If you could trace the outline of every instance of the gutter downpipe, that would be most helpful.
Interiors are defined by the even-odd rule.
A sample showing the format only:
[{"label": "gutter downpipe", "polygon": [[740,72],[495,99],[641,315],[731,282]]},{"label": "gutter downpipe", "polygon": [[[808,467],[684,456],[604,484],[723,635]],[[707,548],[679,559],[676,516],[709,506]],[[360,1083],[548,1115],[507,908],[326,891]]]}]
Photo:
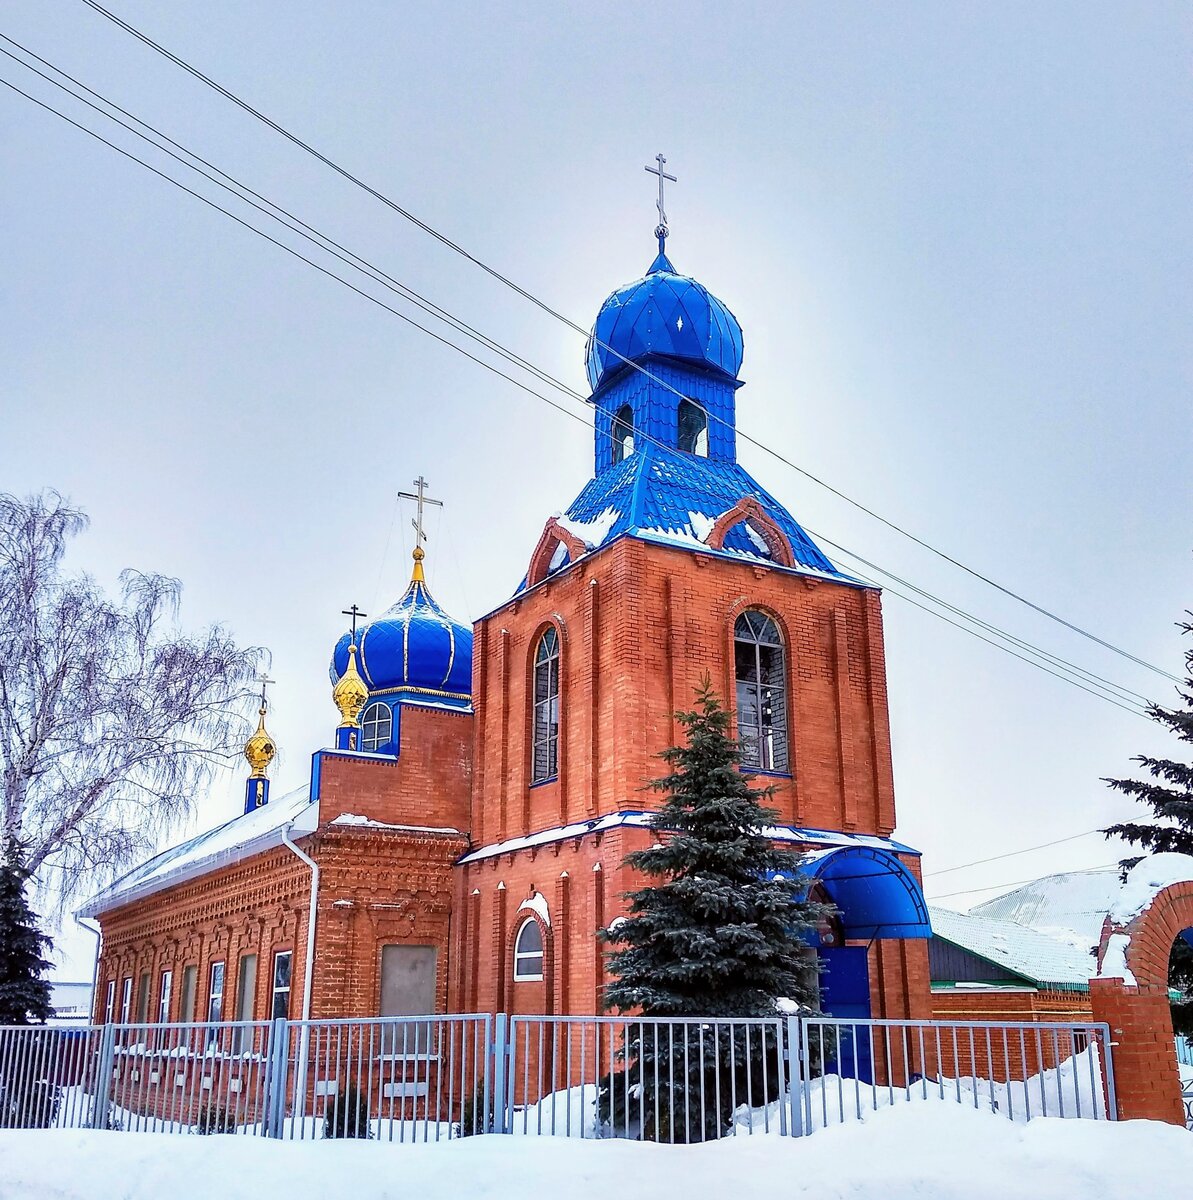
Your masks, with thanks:
[{"label": "gutter downpipe", "polygon": [[320,876],[320,869],[317,863],[291,840],[293,822],[282,830],[282,841],[311,871],[311,881],[304,972],[301,1030],[296,1071],[293,1112],[301,1130],[305,1128],[306,1083],[309,1054],[311,998],[315,944],[316,923]]},{"label": "gutter downpipe", "polygon": [[72,914],[73,921],[79,928],[92,935],[96,940],[92,978],[90,1013],[91,1019],[89,1023],[94,1024],[103,1023],[98,1020],[99,1012],[98,1008],[99,998],[97,993],[102,931],[97,922],[95,929],[84,923],[85,919],[76,914]]}]

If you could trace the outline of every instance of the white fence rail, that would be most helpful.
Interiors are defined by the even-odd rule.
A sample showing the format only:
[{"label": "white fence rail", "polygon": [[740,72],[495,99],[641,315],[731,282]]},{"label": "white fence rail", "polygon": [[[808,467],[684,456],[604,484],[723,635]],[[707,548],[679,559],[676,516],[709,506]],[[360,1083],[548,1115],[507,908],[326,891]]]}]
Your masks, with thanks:
[{"label": "white fence rail", "polygon": [[470,1014],[399,1018],[133,1025],[0,1027],[0,1128],[84,1127],[199,1134],[223,1133],[291,1139],[350,1137],[405,1143],[444,1140],[481,1133],[694,1142],[731,1136],[807,1134],[895,1103],[959,1103],[987,1109],[1018,1122],[1042,1116],[1114,1119],[1114,1084],[1108,1027],[1098,1024],[920,1022],[783,1017],[769,1019],[507,1016]]}]

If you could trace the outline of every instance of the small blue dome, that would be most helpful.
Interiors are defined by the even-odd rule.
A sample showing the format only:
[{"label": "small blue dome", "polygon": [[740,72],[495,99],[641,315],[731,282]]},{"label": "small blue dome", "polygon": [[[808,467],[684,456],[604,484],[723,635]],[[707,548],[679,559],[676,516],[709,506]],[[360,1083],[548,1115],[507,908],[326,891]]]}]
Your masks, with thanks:
[{"label": "small blue dome", "polygon": [[726,305],[694,279],[678,274],[664,253],[660,252],[645,277],[619,288],[602,304],[587,345],[586,363],[589,382],[594,392],[623,365],[622,358],[637,361],[653,353],[700,363],[736,379],[743,357],[743,337],[740,324]]},{"label": "small blue dome", "polygon": [[[416,578],[401,599],[379,618],[362,626],[358,633],[358,668],[371,694],[406,689],[417,690],[466,700],[471,692],[473,628],[451,619],[433,599],[423,581]],[[347,667],[350,634],[345,632],[334,648],[330,672],[333,684]]]}]

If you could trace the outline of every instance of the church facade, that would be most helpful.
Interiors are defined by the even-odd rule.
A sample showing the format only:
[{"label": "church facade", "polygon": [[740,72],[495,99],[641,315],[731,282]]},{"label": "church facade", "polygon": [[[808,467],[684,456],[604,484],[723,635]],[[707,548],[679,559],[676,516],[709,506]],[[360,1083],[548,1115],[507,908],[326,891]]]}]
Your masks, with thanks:
[{"label": "church facade", "polygon": [[271,799],[267,771],[274,751],[264,712],[245,752],[251,768],[243,814],[153,858],[92,899],[82,912],[102,925],[95,1019],[123,1021],[360,1017],[451,1012],[600,1013],[606,974],[600,931],[624,910],[623,895],[639,883],[622,860],[658,835],[648,827],[661,751],[680,739],[674,712],[688,708],[705,674],[732,711],[746,771],[773,791],[774,839],[806,850],[810,884],[838,910],[819,932],[824,1011],[845,1017],[930,1017],[928,922],[917,851],[897,840],[880,592],[835,568],[788,511],[737,462],[736,410],[744,346],[741,328],[728,306],[670,262],[660,226],[659,253],[644,276],[611,294],[598,313],[586,354],[594,421],[594,475],[525,552],[525,579],[510,599],[469,628],[444,612],[427,589],[420,543],[408,591],[383,616],[343,633],[332,653],[333,698],[341,714],[332,746],[313,753],[309,785]]}]

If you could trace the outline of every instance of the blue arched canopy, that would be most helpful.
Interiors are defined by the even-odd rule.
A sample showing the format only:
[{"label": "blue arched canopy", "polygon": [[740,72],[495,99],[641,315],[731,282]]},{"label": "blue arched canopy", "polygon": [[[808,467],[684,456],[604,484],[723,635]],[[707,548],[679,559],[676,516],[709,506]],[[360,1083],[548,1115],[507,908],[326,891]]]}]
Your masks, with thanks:
[{"label": "blue arched canopy", "polygon": [[917,879],[896,856],[885,850],[869,847],[840,847],[811,853],[805,861],[804,876],[820,882],[827,896],[837,908],[844,938],[856,940],[918,938],[929,938],[932,933],[927,905]]}]

